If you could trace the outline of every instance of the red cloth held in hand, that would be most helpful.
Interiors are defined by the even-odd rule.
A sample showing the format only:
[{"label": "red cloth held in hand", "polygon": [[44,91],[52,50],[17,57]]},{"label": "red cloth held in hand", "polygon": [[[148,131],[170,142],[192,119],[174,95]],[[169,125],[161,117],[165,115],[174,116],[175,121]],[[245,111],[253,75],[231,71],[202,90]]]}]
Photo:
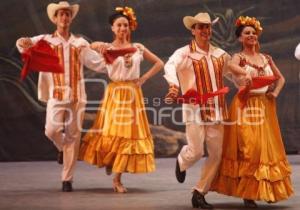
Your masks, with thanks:
[{"label": "red cloth held in hand", "polygon": [[42,39],[43,40],[38,41],[35,45],[30,48],[29,48],[22,53],[22,60],[24,63],[21,73],[21,80],[24,80],[29,72],[31,71],[36,72],[47,72],[58,73],[62,73],[64,72],[63,68],[59,63],[59,59],[55,51],[51,47],[48,42]]},{"label": "red cloth held in hand", "polygon": [[205,104],[209,98],[213,98],[212,97],[221,95],[225,94],[229,92],[229,88],[228,87],[224,87],[214,92],[207,93],[202,95],[198,94],[197,90],[193,89],[188,90],[183,96],[177,98],[177,103],[197,104]]},{"label": "red cloth held in hand", "polygon": [[114,49],[110,50],[107,50],[103,55],[105,59],[108,64],[112,64],[117,57],[127,55],[125,54],[131,53],[135,53],[137,49],[133,47],[129,48],[127,48],[112,50]]},{"label": "red cloth held in hand", "polygon": [[250,90],[264,87],[265,86],[270,85],[274,82],[278,80],[280,78],[277,76],[261,76],[257,77],[253,77],[252,79],[252,83],[251,86],[247,86],[239,89],[238,94],[238,96],[241,102],[241,107],[244,108],[249,97],[250,91]]}]

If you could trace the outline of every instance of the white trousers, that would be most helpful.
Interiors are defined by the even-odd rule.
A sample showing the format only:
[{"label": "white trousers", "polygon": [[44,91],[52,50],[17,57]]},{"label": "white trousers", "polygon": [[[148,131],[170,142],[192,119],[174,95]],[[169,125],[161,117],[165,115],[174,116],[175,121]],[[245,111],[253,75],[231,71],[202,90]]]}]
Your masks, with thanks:
[{"label": "white trousers", "polygon": [[63,160],[62,181],[72,181],[75,167],[77,161],[80,143],[81,135],[81,131],[82,125],[85,109],[85,104],[80,102],[76,103],[64,103],[60,102],[55,99],[50,99],[47,104],[46,120],[45,131],[45,135],[52,141],[59,151],[63,151]]},{"label": "white trousers", "polygon": [[201,169],[200,178],[197,184],[192,188],[198,191],[202,194],[206,194],[209,190],[212,182],[216,174],[221,160],[222,152],[222,146],[224,129],[223,125],[219,124],[211,125],[200,125],[196,123],[186,123],[186,129],[187,145],[183,146],[178,156],[179,165],[181,171],[188,169],[204,155],[204,141],[206,144],[208,155]]}]

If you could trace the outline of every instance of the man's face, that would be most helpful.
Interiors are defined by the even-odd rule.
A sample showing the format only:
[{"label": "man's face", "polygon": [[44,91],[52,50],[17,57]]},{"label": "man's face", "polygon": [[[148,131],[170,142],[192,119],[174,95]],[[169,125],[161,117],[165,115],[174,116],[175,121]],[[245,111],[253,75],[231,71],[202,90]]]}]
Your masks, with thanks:
[{"label": "man's face", "polygon": [[64,28],[69,28],[71,23],[72,23],[72,12],[70,10],[64,9],[62,9],[57,11],[55,16],[54,18],[55,24],[56,22],[57,27]]},{"label": "man's face", "polygon": [[211,24],[208,24],[199,23],[195,24],[192,28],[192,33],[195,37],[197,39],[203,41],[209,41],[211,37],[212,33],[212,31]]}]

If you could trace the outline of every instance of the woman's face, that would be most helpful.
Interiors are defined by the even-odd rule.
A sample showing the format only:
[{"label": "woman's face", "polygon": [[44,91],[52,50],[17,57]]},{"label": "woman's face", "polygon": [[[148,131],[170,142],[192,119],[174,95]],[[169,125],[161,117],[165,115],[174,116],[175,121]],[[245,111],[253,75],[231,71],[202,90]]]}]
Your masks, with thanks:
[{"label": "woman's face", "polygon": [[243,30],[239,38],[239,41],[245,45],[256,45],[258,41],[258,36],[256,31],[253,27],[249,26],[246,26]]},{"label": "woman's face", "polygon": [[112,30],[115,35],[116,38],[121,39],[128,37],[128,35],[130,32],[129,25],[129,21],[124,17],[120,17],[116,19],[115,20],[112,26],[111,27]]}]

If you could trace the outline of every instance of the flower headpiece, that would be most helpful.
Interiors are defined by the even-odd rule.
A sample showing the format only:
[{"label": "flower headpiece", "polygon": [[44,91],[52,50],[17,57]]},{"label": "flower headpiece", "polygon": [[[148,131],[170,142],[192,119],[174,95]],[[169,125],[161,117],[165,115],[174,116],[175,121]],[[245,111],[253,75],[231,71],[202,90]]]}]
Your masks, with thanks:
[{"label": "flower headpiece", "polygon": [[255,17],[244,16],[240,16],[236,21],[235,25],[238,27],[241,26],[253,26],[259,35],[261,33],[263,29],[260,24],[260,20],[259,22]]},{"label": "flower headpiece", "polygon": [[137,25],[137,21],[134,10],[132,8],[128,7],[116,7],[115,11],[119,12],[128,17],[129,19],[129,24],[131,31],[132,31],[136,30],[138,23]]}]

